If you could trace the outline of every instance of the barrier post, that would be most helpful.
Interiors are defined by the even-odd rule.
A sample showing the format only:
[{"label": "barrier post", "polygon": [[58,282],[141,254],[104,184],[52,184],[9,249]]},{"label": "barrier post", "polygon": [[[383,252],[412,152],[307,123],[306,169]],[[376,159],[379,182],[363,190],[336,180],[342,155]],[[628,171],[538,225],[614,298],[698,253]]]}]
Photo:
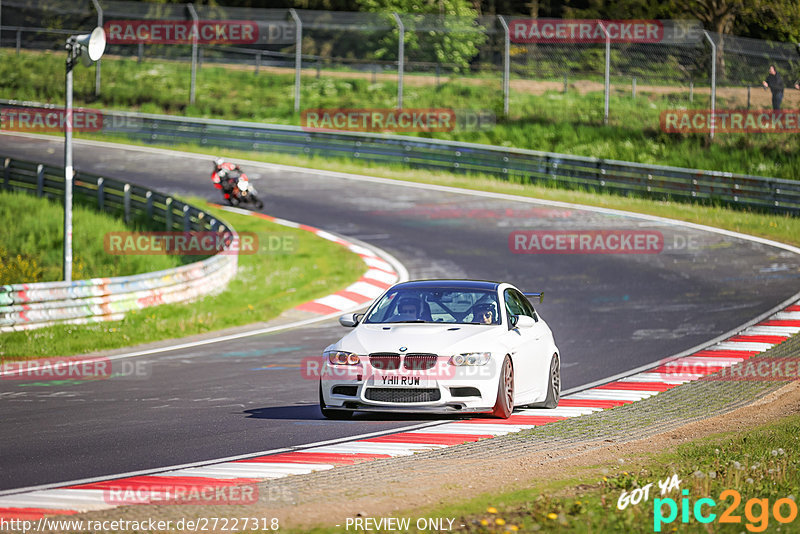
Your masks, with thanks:
[{"label": "barrier post", "polygon": [[189,207],[188,205],[184,204],[182,209],[183,215],[183,229],[185,233],[191,231],[191,221]]},{"label": "barrier post", "polygon": [[105,186],[104,183],[104,179],[101,177],[97,179],[97,196],[98,210],[102,212],[104,209],[104,190]]},{"label": "barrier post", "polygon": [[131,188],[130,184],[125,183],[123,190],[124,219],[124,220],[127,225],[130,221],[130,215],[131,193]]},{"label": "barrier post", "polygon": [[37,197],[43,197],[44,173],[44,166],[40,163],[37,167]]},{"label": "barrier post", "polygon": [[172,207],[173,199],[170,197],[168,197],[165,202],[165,213],[166,227],[166,231],[172,231],[173,226],[172,221]]}]

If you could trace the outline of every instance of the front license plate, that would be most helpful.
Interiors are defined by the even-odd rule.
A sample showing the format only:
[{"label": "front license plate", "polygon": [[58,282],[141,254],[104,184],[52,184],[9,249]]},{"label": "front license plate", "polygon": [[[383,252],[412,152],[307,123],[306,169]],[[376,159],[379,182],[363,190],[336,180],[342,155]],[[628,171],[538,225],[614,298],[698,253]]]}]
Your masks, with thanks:
[{"label": "front license plate", "polygon": [[429,387],[429,379],[424,377],[416,376],[392,375],[383,375],[374,377],[374,385],[385,387]]}]

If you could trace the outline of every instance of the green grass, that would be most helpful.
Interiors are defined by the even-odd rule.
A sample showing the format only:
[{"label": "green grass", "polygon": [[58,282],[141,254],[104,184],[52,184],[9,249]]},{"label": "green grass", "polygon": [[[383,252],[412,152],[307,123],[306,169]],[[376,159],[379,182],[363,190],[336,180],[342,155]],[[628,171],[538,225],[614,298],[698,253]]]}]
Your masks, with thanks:
[{"label": "green grass", "polygon": [[[782,526],[772,515],[766,520],[759,506],[752,506],[750,517],[745,514],[746,504],[750,499],[767,499],[770,514],[777,499],[800,497],[800,459],[796,454],[800,444],[800,415],[795,415],[759,427],[734,433],[718,434],[679,446],[673,451],[626,459],[625,464],[600,465],[561,475],[555,479],[535,481],[528,487],[500,494],[485,494],[454,504],[392,513],[392,517],[411,517],[412,530],[418,517],[455,518],[454,525],[466,525],[454,531],[476,533],[520,531],[525,532],[601,533],[610,532],[654,533],[654,499],[674,499],[679,513],[673,522],[661,525],[661,532],[712,532],[748,532],[767,523],[770,531],[796,532],[799,519]],[[703,514],[715,513],[718,518],[707,526],[697,522],[690,509],[687,525],[681,523],[681,490],[687,490],[690,507],[701,498],[712,498],[717,506],[702,508]],[[736,490],[742,501],[732,513],[741,517],[741,524],[720,524],[719,517],[732,503],[732,497],[720,497],[724,490]],[[625,491],[628,495],[636,488],[643,488],[650,483],[649,500],[618,510],[618,502]],[[661,496],[658,482],[670,479],[674,473],[680,480],[680,489]],[[319,528],[309,531],[317,533],[339,532],[343,529]],[[669,504],[661,504],[664,516],[668,516]],[[789,506],[784,504],[782,513],[788,516]]]},{"label": "green grass", "polygon": [[[239,269],[236,278],[219,294],[206,297],[189,305],[171,304],[148,308],[128,314],[122,321],[83,326],[60,325],[24,332],[2,333],[0,359],[25,359],[48,356],[77,354],[187,336],[272,319],[286,309],[341,289],[358,279],[365,269],[363,261],[342,246],[317,237],[308,232],[280,226],[261,219],[227,212],[206,206],[207,211],[228,221],[238,232],[253,232],[259,235],[260,252],[256,254],[239,256]],[[271,237],[275,240],[285,238],[294,245],[284,250],[263,250],[263,243]],[[195,199],[193,203],[201,207],[203,202]],[[145,256],[148,262],[156,256]]]},{"label": "green grass", "polygon": [[[59,202],[22,193],[0,192],[0,220],[4,221],[3,230],[0,234],[0,285],[16,283],[42,282],[62,280],[63,244],[63,207]],[[131,227],[118,218],[75,204],[73,212],[73,263],[72,276],[74,280],[98,277],[109,277],[129,275],[166,269],[197,260],[197,257],[112,255],[105,252],[103,237],[107,232],[131,231]]]},{"label": "green grass", "polygon": [[[500,118],[495,127],[485,131],[457,131],[419,136],[525,148],[603,158],[717,170],[794,179],[800,177],[800,138],[795,134],[721,134],[710,144],[705,135],[666,134],[660,131],[659,118],[662,110],[679,107],[708,108],[708,95],[698,93],[690,105],[683,88],[675,88],[675,93],[654,95],[643,90],[634,101],[625,89],[614,90],[610,100],[610,125],[603,125],[603,92],[592,92],[582,95],[576,91],[535,94],[511,91],[510,116],[502,119],[502,96],[499,79],[496,84],[481,77],[461,77],[437,86],[407,83],[403,99],[407,108],[443,107],[492,111]],[[299,117],[293,113],[293,75],[263,71],[257,76],[250,70],[205,65],[198,71],[196,104],[189,104],[190,67],[184,63],[148,60],[140,64],[132,59],[104,58],[103,63],[103,84],[100,99],[94,97],[94,69],[75,68],[75,105],[199,117],[233,119],[284,124],[299,124]],[[63,84],[53,81],[63,79],[63,54],[25,52],[17,56],[9,48],[0,50],[0,97],[63,104]],[[303,79],[301,98],[302,108],[395,108],[397,88],[395,81],[376,81],[355,73],[348,77],[324,75],[318,79],[310,74]],[[718,110],[730,105],[721,96],[717,102]]]}]

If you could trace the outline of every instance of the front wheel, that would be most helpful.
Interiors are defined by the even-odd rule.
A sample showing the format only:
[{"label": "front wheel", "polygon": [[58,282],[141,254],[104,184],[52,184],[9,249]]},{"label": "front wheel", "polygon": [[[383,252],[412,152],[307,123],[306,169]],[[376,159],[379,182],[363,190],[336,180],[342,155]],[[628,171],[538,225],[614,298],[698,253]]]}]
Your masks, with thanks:
[{"label": "front wheel", "polygon": [[328,419],[339,420],[344,420],[351,419],[353,415],[353,412],[348,410],[341,410],[331,409],[327,408],[323,398],[321,381],[319,387],[319,403],[321,412],[323,416]]},{"label": "front wheel", "polygon": [[509,356],[505,356],[501,370],[496,401],[492,411],[492,416],[504,419],[509,418],[513,411],[514,407],[514,377],[513,366]]},{"label": "front wheel", "polygon": [[551,363],[549,377],[547,397],[543,404],[543,408],[552,409],[557,407],[560,399],[561,384],[560,377],[560,362],[558,356],[554,353]]},{"label": "front wheel", "polygon": [[560,373],[560,361],[558,355],[554,354],[551,360],[551,364],[549,370],[547,389],[547,393],[545,401],[528,405],[531,408],[541,408],[552,409],[557,407],[560,399],[561,386]]}]

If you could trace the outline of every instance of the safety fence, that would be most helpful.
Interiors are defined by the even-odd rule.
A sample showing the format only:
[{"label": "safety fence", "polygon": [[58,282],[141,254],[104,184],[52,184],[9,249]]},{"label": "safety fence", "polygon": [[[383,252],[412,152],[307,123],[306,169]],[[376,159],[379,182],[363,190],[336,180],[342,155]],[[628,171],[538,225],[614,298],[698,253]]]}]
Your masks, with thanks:
[{"label": "safety fence", "polygon": [[[237,272],[237,254],[227,253],[231,245],[226,245],[221,252],[200,261],[161,271],[109,278],[97,278],[67,282],[48,282],[0,286],[0,332],[24,330],[57,324],[79,324],[122,319],[127,312],[161,304],[183,302],[222,290]],[[135,220],[146,221],[149,228],[166,231],[190,232],[201,231],[217,233],[233,240],[236,234],[231,226],[196,207],[156,191],[120,181],[83,172],[76,172],[73,181],[73,197],[75,201],[96,206],[98,210],[121,215],[127,223]],[[64,198],[64,169],[10,158],[1,158],[0,187],[5,191],[17,191],[48,198]]]},{"label": "safety fence", "polygon": [[[512,181],[638,196],[647,198],[685,200],[796,214],[800,214],[800,181],[705,170],[646,164],[505,147],[396,135],[312,130],[294,126],[265,124],[237,121],[186,118],[118,111],[92,110],[100,115],[103,133],[148,143],[171,144],[196,144],[217,150],[229,149],[347,159],[386,164],[402,164],[413,168],[488,175]],[[5,107],[21,109],[26,107],[60,109],[40,104],[0,100],[0,114]]]},{"label": "safety fence", "polygon": [[[574,105],[563,110],[577,120],[600,118],[607,123],[624,124],[632,108],[645,113],[651,105],[673,108],[685,106],[715,108],[718,87],[721,106],[734,109],[771,107],[768,94],[760,89],[770,64],[774,64],[791,90],[800,68],[800,49],[797,44],[746,38],[704,30],[698,19],[636,21],[537,19],[521,15],[482,15],[470,9],[457,15],[430,13],[355,12],[276,8],[249,8],[104,0],[53,0],[36,4],[25,0],[3,0],[0,45],[31,49],[64,48],[64,30],[81,33],[103,25],[110,37],[107,55],[172,59],[191,63],[189,103],[195,102],[197,71],[204,62],[250,65],[256,70],[269,66],[294,76],[293,96],[295,111],[301,111],[302,87],[312,92],[319,89],[304,71],[325,69],[328,78],[390,76],[397,81],[397,107],[414,107],[414,93],[404,95],[404,78],[415,76],[413,86],[440,84],[441,80],[471,77],[473,82],[496,85],[503,100],[486,104],[511,116],[535,115],[537,111],[518,104],[513,110],[512,93],[577,95]],[[199,38],[177,42],[155,36],[168,24],[182,22],[200,29],[206,22],[221,23],[222,32],[209,39]],[[252,40],[227,31],[233,28],[254,30]],[[797,94],[788,90],[786,106],[796,106]],[[101,77],[98,63],[95,92],[101,94]],[[584,95],[602,92],[602,102]],[[579,26],[587,32],[573,34]]]}]

